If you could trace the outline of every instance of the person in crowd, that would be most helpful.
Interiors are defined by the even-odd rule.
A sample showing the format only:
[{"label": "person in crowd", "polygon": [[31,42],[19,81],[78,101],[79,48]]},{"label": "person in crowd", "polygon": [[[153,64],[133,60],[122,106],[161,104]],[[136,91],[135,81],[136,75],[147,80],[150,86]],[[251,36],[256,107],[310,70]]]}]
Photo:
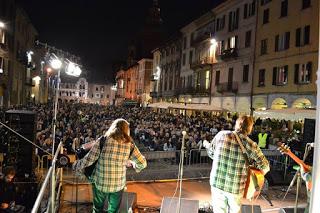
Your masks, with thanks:
[{"label": "person in crowd", "polygon": [[269,163],[255,142],[254,142],[247,136],[251,133],[253,126],[253,121],[252,117],[246,116],[242,116],[237,119],[235,126],[235,131],[225,130],[218,133],[210,143],[203,144],[206,148],[209,156],[212,160],[212,167],[210,177],[210,182],[212,195],[213,209],[215,213],[240,213],[240,203],[243,196],[248,170],[243,153],[236,138],[236,134],[238,135],[246,151],[249,161],[254,163],[258,169],[259,169],[265,174],[270,170]]},{"label": "person in crowd", "polygon": [[16,205],[15,200],[15,186],[13,182],[14,178],[16,174],[16,169],[15,171],[14,167],[9,166],[5,168],[4,169],[3,175],[0,179],[0,212],[7,213],[20,213],[24,212],[25,208],[24,207],[20,205]]},{"label": "person in crowd", "polygon": [[259,148],[263,149],[267,149],[269,148],[269,144],[270,136],[266,130],[266,127],[262,126],[264,127],[261,127],[261,130],[259,134],[258,135],[258,144]]},{"label": "person in crowd", "polygon": [[91,165],[97,160],[97,163],[92,175],[91,179],[93,191],[93,213],[103,212],[104,201],[108,201],[107,213],[114,213],[119,212],[120,205],[123,191],[126,184],[126,167],[133,167],[138,172],[146,168],[147,164],[145,157],[140,152],[138,148],[134,145],[133,140],[130,136],[130,132],[129,123],[123,119],[116,119],[105,134],[106,140],[100,154],[100,143],[95,143],[87,155],[74,163],[74,170],[79,171]]}]

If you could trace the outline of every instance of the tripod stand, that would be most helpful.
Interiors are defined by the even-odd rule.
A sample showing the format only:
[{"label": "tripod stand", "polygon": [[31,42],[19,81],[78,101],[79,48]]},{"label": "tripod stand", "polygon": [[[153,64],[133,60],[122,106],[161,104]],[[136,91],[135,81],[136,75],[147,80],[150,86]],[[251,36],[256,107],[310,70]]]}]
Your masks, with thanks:
[{"label": "tripod stand", "polygon": [[[288,188],[283,198],[283,200],[285,199],[289,191],[296,181],[297,179],[296,194],[295,203],[295,207],[294,212],[296,213],[297,211],[298,205],[298,201],[299,193],[301,185],[301,179],[300,168],[298,168]],[[303,162],[304,162],[308,155],[312,147],[310,144],[307,144],[305,150],[305,152],[303,158]]]}]

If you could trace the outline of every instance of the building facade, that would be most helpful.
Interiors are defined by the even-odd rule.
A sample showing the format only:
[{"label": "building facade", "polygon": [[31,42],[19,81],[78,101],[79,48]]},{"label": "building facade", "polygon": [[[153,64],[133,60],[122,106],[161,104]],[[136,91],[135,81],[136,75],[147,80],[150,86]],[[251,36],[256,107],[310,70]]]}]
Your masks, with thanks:
[{"label": "building facade", "polygon": [[87,103],[89,103],[103,105],[107,106],[108,105],[113,105],[112,100],[111,102],[112,96],[112,89],[111,91],[112,84],[103,84],[89,83],[88,86],[88,99]]},{"label": "building facade", "polygon": [[[181,91],[180,87],[181,83],[180,73],[181,65],[181,39],[180,35],[175,35],[169,39],[159,48],[160,56],[159,64],[160,66],[158,71],[160,75],[159,76],[159,82],[158,89],[159,93],[158,96],[160,101],[173,102],[178,102],[178,96]],[[158,69],[158,67],[155,68]]]},{"label": "building facade", "polygon": [[161,57],[161,53],[158,47],[157,49],[156,49],[152,51],[153,57],[153,61],[152,74],[150,78],[150,97],[152,98],[152,102],[158,102],[159,88],[159,83],[161,71],[160,65]]},{"label": "building facade", "polygon": [[212,11],[215,15],[213,37],[216,44],[216,55],[219,62],[212,65],[212,88],[211,92],[213,96],[211,100],[212,105],[226,109],[232,112],[235,112],[247,114],[251,112],[251,103],[252,79],[254,60],[254,44],[257,9],[257,1],[247,0],[243,1],[229,0],[215,7]]},{"label": "building facade", "polygon": [[316,104],[316,72],[318,65],[319,19],[319,1],[315,0],[300,0],[294,1],[283,0],[279,1],[262,1],[258,8],[258,17],[256,43],[256,58],[253,89],[253,107],[255,110],[271,108],[271,109],[294,108],[301,108],[314,107]]},{"label": "building facade", "polygon": [[78,78],[69,76],[68,77],[64,76],[66,77],[61,77],[61,80],[59,92],[59,97],[61,100],[70,101],[74,101],[79,102],[86,103],[89,101],[88,96],[89,85],[86,79],[82,77]]},{"label": "building facade", "polygon": [[147,106],[148,103],[151,102],[150,89],[150,81],[152,72],[153,64],[152,65],[153,61],[152,59],[142,59],[138,61],[138,66],[137,93],[137,99],[140,104],[142,104],[142,106]]}]

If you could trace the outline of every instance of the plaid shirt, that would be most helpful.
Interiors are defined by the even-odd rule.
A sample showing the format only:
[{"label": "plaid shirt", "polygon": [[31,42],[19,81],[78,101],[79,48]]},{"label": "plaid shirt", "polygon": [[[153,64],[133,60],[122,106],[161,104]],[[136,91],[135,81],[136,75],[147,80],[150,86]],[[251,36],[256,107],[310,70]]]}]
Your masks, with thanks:
[{"label": "plaid shirt", "polygon": [[138,148],[134,145],[132,153],[129,159],[130,152],[133,143],[127,143],[119,142],[111,138],[107,138],[102,149],[100,158],[99,159],[100,151],[100,147],[97,141],[86,156],[77,162],[76,166],[76,170],[81,170],[91,165],[98,159],[96,166],[91,177],[91,182],[93,182],[98,190],[105,192],[117,192],[121,190],[125,187],[126,181],[126,165],[128,160],[131,160],[135,163],[134,167],[137,173],[146,168],[147,164],[145,157],[141,154]]},{"label": "plaid shirt", "polygon": [[[212,164],[212,168],[210,176],[210,185],[214,187],[229,193],[236,194],[240,194],[244,192],[248,169],[245,162],[245,159],[235,136],[232,131],[220,131],[214,138],[211,143],[210,146],[207,150],[209,157],[213,160]],[[251,165],[252,164],[265,172],[269,171],[269,162],[263,154],[257,144],[248,137],[238,133],[239,137],[247,151],[247,155]]]}]

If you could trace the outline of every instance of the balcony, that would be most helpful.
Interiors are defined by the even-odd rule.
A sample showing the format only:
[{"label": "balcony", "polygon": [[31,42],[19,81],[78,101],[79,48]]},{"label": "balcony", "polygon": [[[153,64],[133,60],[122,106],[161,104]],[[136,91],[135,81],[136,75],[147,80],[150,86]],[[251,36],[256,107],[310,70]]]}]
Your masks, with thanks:
[{"label": "balcony", "polygon": [[197,88],[191,87],[186,87],[188,88],[183,88],[176,91],[178,93],[176,94],[185,95],[189,94],[187,95],[200,96],[206,96],[210,95],[210,89],[208,89],[201,87]]},{"label": "balcony", "polygon": [[209,33],[205,33],[201,35],[199,35],[194,39],[191,41],[191,46],[195,47],[200,44],[204,42],[208,41],[212,38],[211,37]]},{"label": "balcony", "polygon": [[191,68],[194,68],[192,69],[196,68],[201,67],[201,68],[206,66],[209,65],[216,63],[217,63],[217,61],[215,57],[211,57],[207,56],[207,57],[198,58],[198,59],[191,63]]},{"label": "balcony", "polygon": [[221,83],[218,85],[217,86],[217,92],[222,93],[237,93],[238,91],[238,82],[224,82],[226,83]]},{"label": "balcony", "polygon": [[236,48],[228,48],[230,49],[223,50],[220,56],[221,60],[225,60],[234,59],[238,57],[238,52]]}]

